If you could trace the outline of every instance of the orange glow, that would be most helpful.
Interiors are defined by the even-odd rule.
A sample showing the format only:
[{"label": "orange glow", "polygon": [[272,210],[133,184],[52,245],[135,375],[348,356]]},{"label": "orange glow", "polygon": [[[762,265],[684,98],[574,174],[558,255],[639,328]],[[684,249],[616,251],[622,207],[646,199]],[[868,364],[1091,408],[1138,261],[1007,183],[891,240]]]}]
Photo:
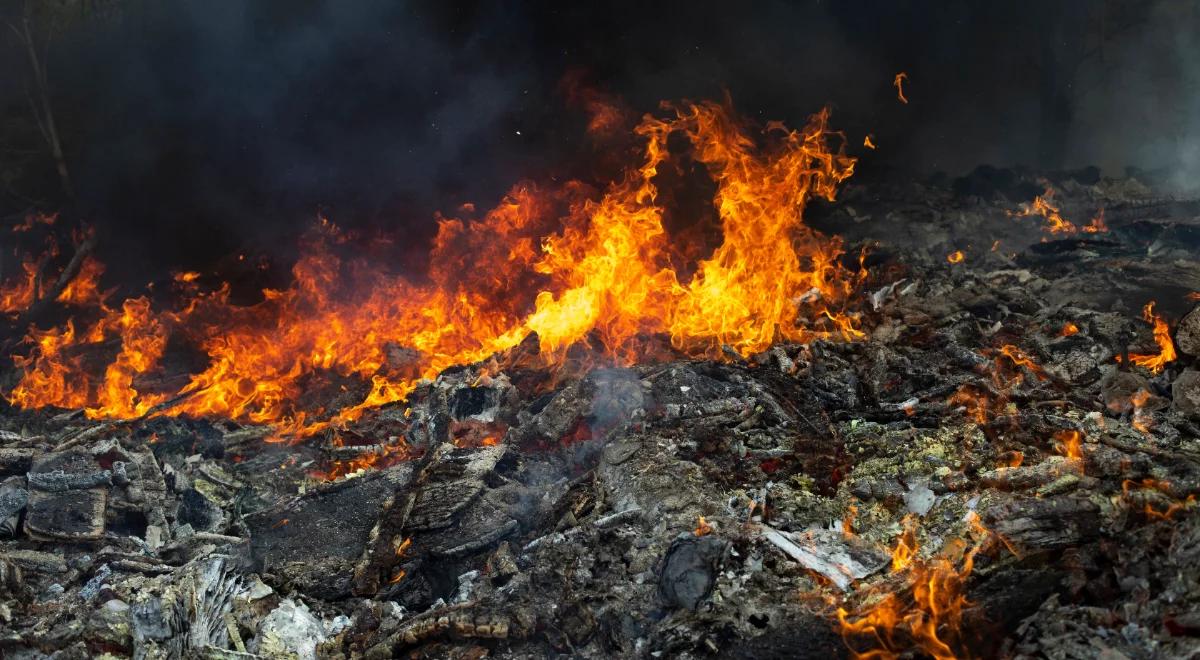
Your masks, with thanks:
[{"label": "orange glow", "polygon": [[964,262],[965,256],[961,250],[957,250],[947,255],[947,261],[952,264],[956,264]]},{"label": "orange glow", "polygon": [[695,536],[704,536],[713,532],[713,527],[707,522],[703,516],[698,516],[697,525],[693,532]]},{"label": "orange glow", "polygon": [[1145,410],[1145,406],[1149,401],[1152,395],[1147,390],[1141,389],[1132,396],[1130,400],[1133,406],[1134,412],[1130,424],[1136,429],[1145,434],[1149,434],[1153,426],[1153,421],[1148,411]]},{"label": "orange glow", "polygon": [[864,147],[874,150],[877,148],[872,139],[870,133],[864,137]]},{"label": "orange glow", "polygon": [[[1195,494],[1190,494],[1182,500],[1172,499],[1165,509],[1157,509],[1149,502],[1145,502],[1142,511],[1147,517],[1162,520],[1169,520],[1178,512],[1195,504],[1196,500]],[[1171,488],[1171,483],[1150,478],[1145,478],[1138,482],[1131,480],[1124,480],[1122,484],[1123,495],[1128,498],[1132,489],[1151,489],[1169,495]]]},{"label": "orange glow", "polygon": [[908,77],[907,73],[902,71],[896,74],[893,81],[893,84],[897,91],[897,96],[899,101],[907,105],[908,101],[904,93],[903,86],[904,82]]},{"label": "orange glow", "polygon": [[968,384],[964,384],[953,394],[947,399],[947,406],[963,406],[966,410],[967,415],[978,424],[982,425],[987,423],[990,400],[987,394]]},{"label": "orange glow", "polygon": [[1066,429],[1055,432],[1054,437],[1060,454],[1074,461],[1082,461],[1083,457],[1082,448],[1082,433],[1076,430],[1064,430]]},{"label": "orange glow", "polygon": [[1075,323],[1068,321],[1062,327],[1059,333],[1060,336],[1067,337],[1072,336],[1078,333],[1079,329]]},{"label": "orange glow", "polygon": [[1063,217],[1058,207],[1052,201],[1054,193],[1053,188],[1047,187],[1043,195],[1036,196],[1032,203],[1022,203],[1018,212],[1011,215],[1020,216],[1041,216],[1046,222],[1044,229],[1051,234],[1071,234],[1077,232],[1077,227]]},{"label": "orange glow", "polygon": [[892,553],[891,562],[891,570],[896,573],[908,567],[914,559],[917,550],[916,535],[916,519],[910,514],[905,516],[902,522],[903,530]]},{"label": "orange glow", "polygon": [[89,256],[84,258],[79,271],[58,296],[56,301],[81,307],[98,306],[103,302],[105,295],[100,288],[100,278],[105,269],[104,265],[98,261]]},{"label": "orange glow", "polygon": [[[273,425],[279,437],[301,437],[356,420],[365,409],[407,398],[421,378],[432,378],[450,366],[475,362],[516,346],[536,332],[543,362],[560,365],[572,344],[595,347],[595,359],[618,364],[664,358],[662,337],[679,353],[721,359],[723,345],[749,355],[780,341],[855,340],[865,336],[847,304],[868,273],[843,266],[841,240],[821,234],[803,224],[803,210],[814,197],[832,201],[840,184],[853,174],[855,163],[828,124],[829,110],[821,110],[799,131],[771,122],[762,133],[714,103],[668,105],[665,118],[647,115],[633,131],[642,141],[641,159],[601,190],[573,181],[548,189],[520,183],[480,219],[441,218],[430,256],[428,281],[412,281],[338,254],[350,239],[324,219],[304,239],[289,288],[264,290],[262,302],[247,307],[231,304],[228,284],[208,292],[196,292],[176,311],[152,312],[143,299],[130,300],[91,327],[30,331],[25,355],[14,358],[24,377],[8,397],[20,407],[84,407],[93,418],[141,415],[171,396],[135,392],[134,377],[155,368],[170,332],[207,351],[208,363],[178,394],[188,396],[162,414],[212,416]],[[716,185],[713,205],[723,235],[706,257],[687,262],[664,228],[656,174],[679,157],[666,144],[678,136],[691,144],[690,157],[704,166]],[[371,386],[361,402],[336,412],[299,408],[305,384],[322,372],[357,378]],[[120,341],[121,349],[100,383],[90,383],[74,346]],[[389,345],[412,353],[405,364],[389,363]],[[195,282],[194,273],[181,273],[178,281]]]},{"label": "orange glow", "polygon": [[0,313],[15,315],[29,307],[37,298],[39,294],[39,282],[38,263],[33,257],[26,255],[21,264],[22,274],[8,282],[0,283]]},{"label": "orange glow", "polygon": [[1104,233],[1109,231],[1109,229],[1105,222],[1105,212],[1103,208],[1100,208],[1096,216],[1092,219],[1091,223],[1083,227],[1082,230],[1086,233]]},{"label": "orange glow", "polygon": [[1024,456],[1023,452],[1019,451],[1011,451],[1010,459],[1007,464],[1007,467],[1013,468],[1020,467],[1023,463]]},{"label": "orange glow", "polygon": [[[960,563],[944,556],[927,561],[911,560],[916,548],[907,532],[900,540],[892,557],[902,553],[910,557],[901,570],[905,571],[909,586],[903,592],[886,594],[868,607],[853,614],[840,606],[837,613],[844,642],[854,658],[899,658],[904,652],[919,651],[938,660],[950,660],[959,657],[953,646],[959,646],[963,611],[969,604],[964,595],[967,580],[973,569],[974,557],[980,546],[976,546],[964,552]],[[867,651],[856,648],[855,639],[864,637],[870,640],[871,648]],[[973,524],[983,529],[976,519]]]},{"label": "orange glow", "polygon": [[856,535],[853,529],[854,522],[858,513],[858,508],[854,505],[850,505],[848,508],[845,516],[841,523],[842,532],[844,537],[848,539],[854,538]]},{"label": "orange glow", "polygon": [[1200,302],[1200,292],[1190,292],[1184,297],[1188,300],[1194,302]]},{"label": "orange glow", "polygon": [[12,228],[12,233],[23,233],[31,230],[38,225],[45,225],[47,226],[54,225],[58,218],[58,214],[48,214],[34,213],[26,215],[24,220],[20,224],[16,225]]},{"label": "orange glow", "polygon": [[[1143,307],[1143,319],[1154,326],[1154,339],[1159,348],[1159,354],[1130,354],[1129,359],[1133,364],[1144,367],[1155,374],[1159,373],[1164,369],[1166,364],[1175,360],[1177,355],[1170,333],[1169,326],[1161,316],[1154,312],[1155,301],[1151,301]],[[1119,362],[1121,357],[1117,356]]]}]

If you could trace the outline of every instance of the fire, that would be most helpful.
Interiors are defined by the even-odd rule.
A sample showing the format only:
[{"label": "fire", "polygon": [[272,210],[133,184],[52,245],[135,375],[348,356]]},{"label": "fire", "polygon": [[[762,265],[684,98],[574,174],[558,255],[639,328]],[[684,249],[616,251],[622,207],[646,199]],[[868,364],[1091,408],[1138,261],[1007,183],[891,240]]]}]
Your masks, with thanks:
[{"label": "fire", "polygon": [[1138,482],[1131,480],[1124,480],[1122,484],[1122,492],[1126,500],[1130,498],[1132,489],[1157,491],[1166,495],[1171,500],[1164,510],[1155,508],[1151,502],[1146,501],[1143,506],[1142,511],[1147,517],[1162,520],[1169,520],[1178,512],[1194,505],[1196,501],[1196,494],[1190,494],[1185,498],[1181,500],[1170,498],[1172,488],[1171,483],[1150,478],[1146,478]]},{"label": "fire", "polygon": [[1051,234],[1071,234],[1077,232],[1077,227],[1063,217],[1058,207],[1052,201],[1054,193],[1053,189],[1047,186],[1045,192],[1037,197],[1030,203],[1021,203],[1019,212],[1012,214],[1019,216],[1041,216],[1046,222],[1044,229]]},{"label": "fire", "polygon": [[9,314],[16,314],[28,308],[40,295],[40,277],[38,262],[31,256],[26,256],[22,261],[21,266],[22,274],[8,282],[0,284],[0,313]]},{"label": "fire", "polygon": [[1153,426],[1153,419],[1146,409],[1146,405],[1149,401],[1151,397],[1150,392],[1142,388],[1132,396],[1130,401],[1134,409],[1133,415],[1130,424],[1136,429],[1145,434],[1149,434]]},{"label": "fire", "polygon": [[910,513],[902,520],[903,531],[897,542],[896,547],[892,550],[891,566],[892,572],[898,572],[907,568],[914,558],[917,552],[916,533],[916,520]]},{"label": "fire", "polygon": [[947,261],[952,264],[956,264],[964,262],[965,256],[961,250],[957,250],[947,255]]},{"label": "fire", "polygon": [[99,306],[106,296],[100,287],[100,278],[105,269],[104,264],[89,256],[85,258],[78,272],[57,297],[57,301],[81,307]]},{"label": "fire", "polygon": [[[964,595],[967,580],[973,568],[974,557],[981,545],[976,546],[964,552],[960,563],[945,556],[926,561],[915,559],[916,547],[910,523],[893,552],[893,572],[906,572],[909,586],[901,593],[888,593],[865,609],[852,614],[844,608],[837,608],[842,637],[854,658],[899,658],[904,651],[918,650],[938,660],[951,660],[958,657],[954,647],[961,646],[959,638],[963,611],[969,604]],[[853,642],[858,637],[869,637],[872,642],[872,649],[859,651]],[[903,555],[906,561],[898,569],[895,557]]]},{"label": "fire", "polygon": [[1104,233],[1110,231],[1105,222],[1105,212],[1103,208],[1100,208],[1095,216],[1090,223],[1081,229],[1086,233]]},{"label": "fire", "polygon": [[854,505],[849,505],[846,514],[841,523],[841,530],[845,539],[850,539],[855,537],[854,526],[854,522],[858,513],[858,508]]},{"label": "fire", "polygon": [[[209,363],[178,394],[183,397],[163,414],[209,415],[274,425],[280,435],[304,436],[357,419],[364,409],[405,399],[421,378],[431,378],[452,365],[475,362],[511,348],[536,332],[543,361],[559,364],[569,346],[585,341],[610,363],[655,359],[653,335],[666,337],[677,352],[719,358],[725,345],[745,354],[762,351],[778,340],[857,339],[865,336],[846,304],[868,273],[843,266],[841,241],[808,228],[801,218],[812,198],[833,200],[839,185],[854,173],[855,161],[828,126],[829,109],[818,112],[800,131],[769,123],[762,137],[720,104],[687,103],[668,107],[666,117],[646,116],[633,131],[642,141],[641,159],[601,190],[574,181],[549,189],[519,183],[482,219],[441,217],[431,254],[428,281],[412,281],[340,255],[352,239],[323,219],[304,241],[305,252],[292,269],[293,282],[287,289],[264,289],[262,302],[248,307],[231,304],[228,285],[206,292],[196,291],[174,311],[154,312],[143,298],[128,301],[90,327],[30,331],[27,354],[15,359],[24,376],[8,398],[21,407],[84,407],[92,418],[140,416],[172,396],[134,392],[135,376],[155,369],[172,332],[207,351]],[[656,174],[685,156],[706,167],[715,185],[714,205],[723,237],[708,256],[687,266],[678,247],[668,240]],[[372,384],[360,404],[336,412],[300,409],[296,403],[311,376],[326,371]],[[79,362],[77,346],[119,341],[121,347],[100,383],[90,383]],[[686,156],[666,143],[678,135],[691,147]],[[407,356],[401,365],[388,357],[391,345]],[[72,296],[96,299],[81,286]],[[182,273],[180,282],[195,283],[193,273]]]},{"label": "fire", "polygon": [[968,416],[978,424],[982,425],[986,423],[991,402],[988,394],[968,384],[964,384],[953,394],[947,400],[947,406],[960,406],[964,407]]},{"label": "fire", "polygon": [[1064,324],[1059,332],[1059,336],[1066,337],[1072,336],[1079,333],[1079,327],[1074,323],[1069,321]]},{"label": "fire", "polygon": [[1071,460],[1076,461],[1082,461],[1083,457],[1082,448],[1082,435],[1080,431],[1076,430],[1064,430],[1056,431],[1054,438],[1058,446],[1059,453]]},{"label": "fire", "polygon": [[1154,339],[1159,348],[1159,354],[1129,354],[1129,361],[1134,364],[1145,368],[1156,374],[1161,372],[1166,364],[1175,360],[1177,355],[1170,333],[1169,327],[1163,318],[1154,311],[1155,301],[1150,301],[1143,307],[1143,318],[1154,327]]},{"label": "fire", "polygon": [[874,150],[877,148],[875,144],[872,139],[872,136],[869,134],[864,137],[864,147]]},{"label": "fire", "polygon": [[704,516],[698,516],[697,525],[693,532],[695,536],[704,536],[713,532],[713,527],[705,520]]},{"label": "fire", "polygon": [[893,84],[897,91],[897,96],[899,101],[907,105],[908,101],[904,93],[903,87],[904,81],[908,78],[908,74],[902,71],[896,74],[893,81]]}]

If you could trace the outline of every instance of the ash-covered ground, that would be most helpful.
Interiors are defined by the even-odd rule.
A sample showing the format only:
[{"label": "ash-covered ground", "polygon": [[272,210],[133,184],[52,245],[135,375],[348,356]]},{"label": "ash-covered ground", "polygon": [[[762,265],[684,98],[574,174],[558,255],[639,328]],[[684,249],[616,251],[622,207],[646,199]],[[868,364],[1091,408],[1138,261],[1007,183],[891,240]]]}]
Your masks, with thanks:
[{"label": "ash-covered ground", "polygon": [[[347,429],[297,444],[265,443],[269,430],[217,420],[151,417],[126,422],[86,420],[80,411],[5,411],[0,425],[0,650],[5,658],[301,657],[827,657],[882,652],[881,657],[1181,658],[1200,655],[1200,392],[1200,265],[1200,202],[1169,197],[1136,178],[1106,179],[1087,171],[1041,178],[1021,171],[983,169],[958,181],[849,185],[837,203],[812,210],[819,229],[842,235],[854,256],[865,246],[870,279],[857,301],[864,339],[776,345],[763,354],[551,373],[536,365],[537,337],[483,363],[448,370],[403,402],[375,409]],[[1049,184],[1056,193],[1048,198],[1069,230],[1027,204]]]}]

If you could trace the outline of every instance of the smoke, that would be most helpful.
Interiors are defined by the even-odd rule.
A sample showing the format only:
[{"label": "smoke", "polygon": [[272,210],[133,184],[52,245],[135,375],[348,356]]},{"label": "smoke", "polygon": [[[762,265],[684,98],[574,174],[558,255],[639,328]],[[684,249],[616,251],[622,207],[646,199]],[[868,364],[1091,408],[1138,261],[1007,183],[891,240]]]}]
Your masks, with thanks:
[{"label": "smoke", "polygon": [[[781,120],[796,127],[826,103],[860,163],[859,176],[964,172],[981,163],[1039,165],[1039,125],[1045,100],[1038,87],[1039,45],[1046,35],[1074,34],[1091,49],[1097,3],[1066,0],[1052,13],[1033,0],[1002,3],[770,1],[754,3],[698,2],[535,3],[503,7],[485,3],[307,0],[177,0],[168,3],[126,2],[119,18],[76,20],[50,47],[50,80],[82,211],[109,233],[103,244],[111,273],[144,278],[171,268],[203,268],[222,255],[255,246],[288,246],[319,211],[341,224],[389,232],[414,253],[423,251],[434,213],[471,201],[486,209],[516,180],[588,177],[601,160],[582,131],[586,118],[562,98],[560,80],[569,72],[625,102],[637,114],[654,110],[661,99],[732,97],[735,108],[756,121]],[[1200,171],[1200,79],[1196,8],[1179,0],[1156,0],[1132,30],[1102,39],[1103,56],[1083,59],[1068,81],[1074,104],[1062,165],[1098,164],[1111,174],[1129,165],[1168,169],[1179,186],[1194,186]],[[900,69],[909,73],[907,106],[897,101],[891,79]],[[0,81],[11,81],[24,62],[10,56]],[[3,101],[7,113],[21,112],[25,100],[16,94]],[[880,149],[869,153],[859,145],[869,132]]]},{"label": "smoke", "polygon": [[1139,24],[1103,44],[1105,48],[1088,61],[1080,73],[1078,116],[1071,133],[1071,158],[1076,164],[1093,163],[1110,173],[1119,173],[1126,165],[1156,171],[1159,179],[1186,194],[1200,191],[1200,7],[1191,2],[1158,2],[1149,4],[1149,11]]}]

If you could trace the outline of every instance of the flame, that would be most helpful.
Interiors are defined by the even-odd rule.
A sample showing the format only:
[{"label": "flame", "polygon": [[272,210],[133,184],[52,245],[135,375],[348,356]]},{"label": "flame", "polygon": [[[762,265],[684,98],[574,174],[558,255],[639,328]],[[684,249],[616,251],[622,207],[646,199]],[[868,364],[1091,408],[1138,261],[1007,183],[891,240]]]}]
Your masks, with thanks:
[{"label": "flame", "polygon": [[[1170,502],[1165,509],[1156,509],[1150,501],[1144,503],[1142,511],[1148,518],[1162,520],[1169,520],[1178,512],[1194,505],[1196,501],[1196,494],[1190,494],[1182,500],[1172,498]],[[1168,482],[1145,477],[1139,482],[1127,479],[1122,482],[1122,492],[1125,499],[1130,499],[1130,491],[1136,488],[1142,490],[1154,490],[1169,496],[1173,486]]]},{"label": "flame", "polygon": [[1058,446],[1059,453],[1071,460],[1076,461],[1082,461],[1083,457],[1082,448],[1082,435],[1080,431],[1076,430],[1068,430],[1064,429],[1056,432],[1053,436]]},{"label": "flame", "polygon": [[32,230],[35,226],[40,225],[50,226],[54,225],[58,218],[58,213],[52,214],[32,213],[26,215],[23,221],[19,224],[13,226],[11,231],[14,233],[23,233]]},{"label": "flame", "polygon": [[[1154,327],[1153,333],[1155,342],[1159,347],[1159,354],[1129,354],[1129,361],[1134,364],[1145,368],[1155,374],[1159,373],[1164,369],[1166,364],[1175,360],[1177,355],[1170,333],[1169,327],[1163,318],[1154,311],[1155,301],[1150,301],[1143,307],[1143,318]],[[1121,357],[1117,356],[1119,362]]]},{"label": "flame", "polygon": [[964,384],[953,394],[947,399],[947,405],[953,407],[961,406],[965,408],[968,416],[981,426],[987,422],[990,405],[990,399],[988,395],[972,385]]},{"label": "flame", "polygon": [[917,553],[916,532],[916,519],[909,513],[902,520],[903,531],[897,541],[896,547],[892,550],[891,563],[891,570],[896,573],[908,567]]},{"label": "flame", "polygon": [[1065,337],[1072,336],[1079,333],[1079,327],[1073,322],[1067,321],[1062,327],[1059,333],[1060,336]]},{"label": "flame", "polygon": [[902,71],[896,74],[893,81],[893,84],[897,91],[897,96],[899,101],[907,105],[908,101],[904,93],[903,87],[904,81],[908,78],[908,74]]},{"label": "flame", "polygon": [[877,148],[875,143],[874,143],[870,134],[869,134],[864,137],[864,147],[874,150]]},{"label": "flame", "polygon": [[[964,595],[966,582],[973,569],[974,556],[982,545],[977,545],[964,553],[960,564],[944,556],[927,561],[914,560],[916,546],[910,523],[893,551],[893,572],[906,572],[909,586],[904,595],[887,592],[882,598],[863,610],[853,614],[839,606],[837,613],[843,639],[853,658],[899,658],[904,651],[918,650],[938,660],[951,660],[958,657],[952,645],[958,646],[963,610],[970,605]],[[860,651],[852,642],[856,637],[869,637],[874,645],[870,650]],[[896,568],[895,557],[904,555],[907,559],[900,568]]]},{"label": "flame", "polygon": [[40,290],[38,261],[28,255],[23,258],[21,265],[22,274],[7,282],[0,284],[0,313],[9,314],[14,314],[24,311],[39,297]]},{"label": "flame", "polygon": [[1058,207],[1051,201],[1054,194],[1053,188],[1047,186],[1043,194],[1038,196],[1030,203],[1022,203],[1018,212],[1010,214],[1018,216],[1041,216],[1047,222],[1043,229],[1051,234],[1071,234],[1077,232],[1077,227],[1063,217]]},{"label": "flame", "polygon": [[957,250],[947,255],[947,261],[952,264],[956,264],[964,262],[965,256],[961,250]]},{"label": "flame", "polygon": [[854,538],[856,535],[853,528],[858,512],[858,508],[854,505],[849,505],[846,514],[841,523],[841,530],[845,538],[848,539]]},{"label": "flame", "polygon": [[1081,229],[1086,233],[1104,233],[1109,231],[1109,229],[1105,222],[1105,212],[1104,208],[1100,208],[1095,216],[1090,223]]},{"label": "flame", "polygon": [[697,525],[693,532],[696,537],[704,536],[713,532],[713,527],[705,520],[704,516],[698,516]]},{"label": "flame", "polygon": [[[828,128],[829,110],[821,110],[799,131],[771,122],[761,138],[725,107],[711,103],[667,105],[667,117],[646,116],[633,131],[643,142],[641,160],[601,191],[575,181],[548,190],[520,183],[480,220],[441,217],[431,253],[428,282],[411,281],[338,254],[351,239],[323,218],[306,238],[289,288],[264,290],[262,302],[247,307],[231,304],[228,284],[207,292],[195,292],[177,310],[154,313],[142,299],[129,301],[77,335],[74,325],[29,332],[27,354],[14,358],[24,377],[8,397],[18,406],[84,407],[93,418],[144,415],[166,397],[135,392],[134,377],[154,368],[172,331],[207,351],[209,362],[178,394],[187,396],[166,414],[208,415],[274,425],[279,435],[305,436],[358,419],[364,409],[405,399],[422,378],[431,378],[452,365],[475,362],[517,346],[526,336],[536,332],[542,361],[561,365],[568,347],[585,342],[615,364],[657,358],[655,335],[666,337],[677,352],[720,359],[725,346],[743,353],[759,352],[778,340],[859,339],[865,336],[845,304],[868,273],[842,266],[842,244],[803,225],[803,210],[813,197],[832,200],[840,183],[853,174],[855,163]],[[715,184],[714,205],[723,237],[709,255],[687,266],[664,228],[656,177],[660,168],[684,157],[666,143],[679,135],[691,146],[687,156],[705,167]],[[325,371],[371,383],[361,403],[336,412],[304,409],[296,404],[312,375]],[[121,348],[99,384],[91,384],[77,357],[75,346],[119,341]],[[390,345],[410,356],[398,364],[388,357]]]},{"label": "flame", "polygon": [[90,256],[84,258],[79,271],[73,279],[63,289],[56,300],[61,303],[84,307],[94,307],[99,306],[104,302],[105,294],[100,288],[100,279],[105,269],[103,264]]},{"label": "flame", "polygon": [[1144,389],[1140,389],[1131,397],[1130,401],[1133,406],[1134,412],[1130,424],[1136,429],[1145,434],[1149,434],[1153,426],[1153,420],[1149,412],[1145,408],[1151,397],[1151,393]]}]

